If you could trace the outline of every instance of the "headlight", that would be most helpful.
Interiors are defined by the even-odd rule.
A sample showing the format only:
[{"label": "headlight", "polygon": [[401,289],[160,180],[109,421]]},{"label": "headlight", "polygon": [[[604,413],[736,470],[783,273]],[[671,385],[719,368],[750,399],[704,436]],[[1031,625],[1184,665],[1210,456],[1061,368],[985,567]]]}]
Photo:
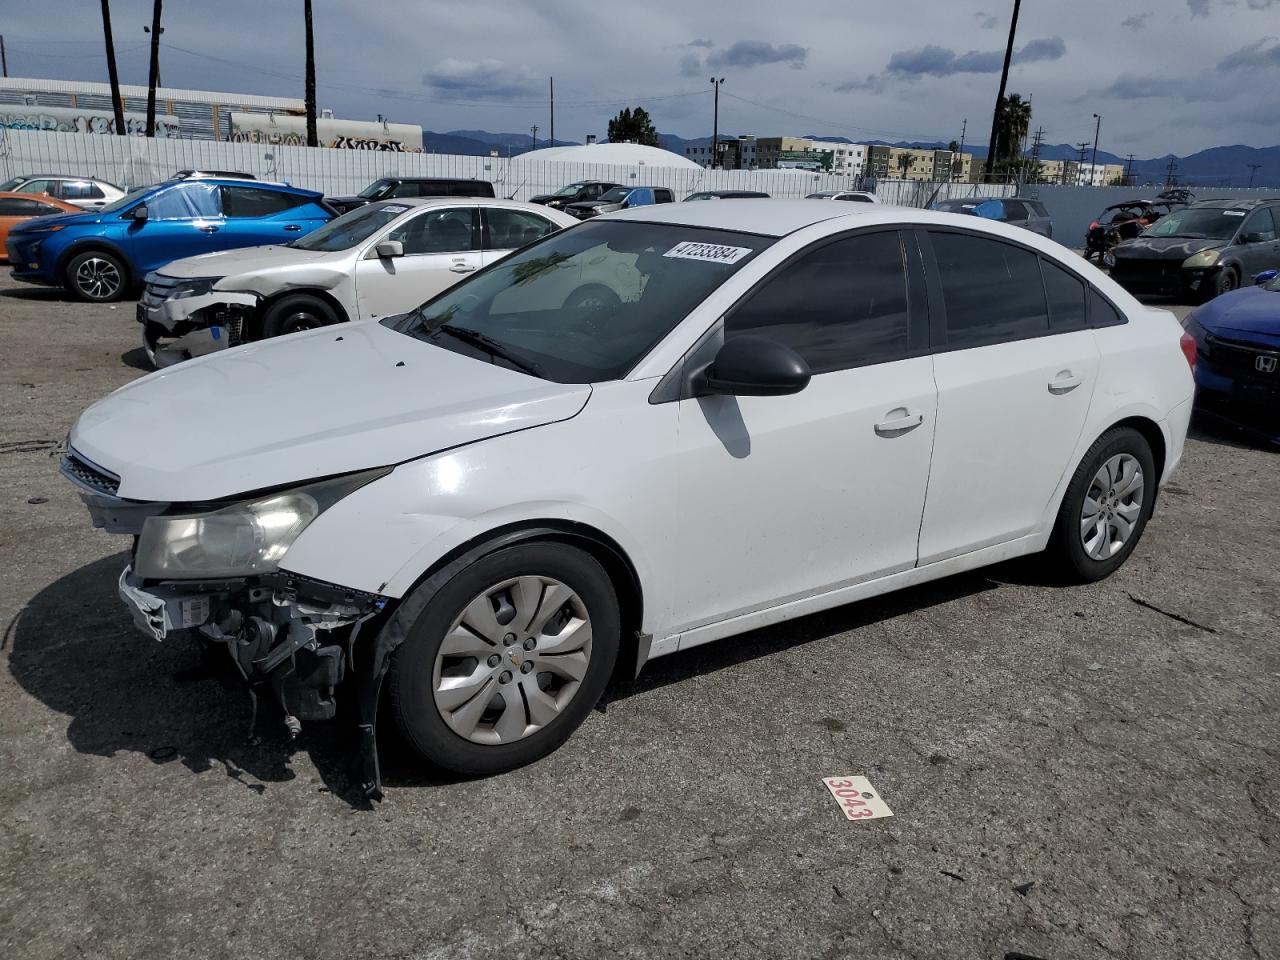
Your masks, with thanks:
[{"label": "headlight", "polygon": [[1182,267],[1190,269],[1200,269],[1212,267],[1218,262],[1222,251],[1214,249],[1210,249],[1198,253],[1188,258],[1183,262]]},{"label": "headlight", "polygon": [[64,224],[51,224],[45,225],[37,223],[33,223],[26,227],[26,232],[35,233],[50,233],[60,231],[64,229]]},{"label": "headlight", "polygon": [[316,517],[348,494],[391,471],[390,466],[327,480],[204,511],[168,514],[146,518],[140,535],[133,566],[138,576],[150,579],[202,579],[246,576],[274,571],[292,544]]},{"label": "headlight", "polygon": [[180,299],[203,295],[211,292],[214,285],[222,277],[213,277],[209,278],[195,278],[181,281],[173,290],[168,299]]}]

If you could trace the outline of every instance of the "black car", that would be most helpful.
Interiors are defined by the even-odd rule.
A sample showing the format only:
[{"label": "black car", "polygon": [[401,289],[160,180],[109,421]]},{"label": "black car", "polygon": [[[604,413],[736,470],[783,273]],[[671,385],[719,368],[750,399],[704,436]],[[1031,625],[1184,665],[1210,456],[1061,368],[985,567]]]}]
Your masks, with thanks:
[{"label": "black car", "polygon": [[1209,299],[1249,283],[1259,272],[1280,267],[1280,197],[1254,200],[1217,199],[1200,201],[1167,214],[1138,237],[1118,244],[1111,252],[1111,276],[1132,293]]},{"label": "black car", "polygon": [[530,198],[530,202],[549,206],[556,209],[563,209],[568,205],[574,203],[598,201],[607,192],[622,185],[613,182],[588,180],[570,183],[551,194],[539,194]]},{"label": "black car", "polygon": [[564,207],[564,212],[583,220],[605,213],[642,206],[674,202],[674,194],[669,188],[650,186],[639,186],[633,187],[619,186],[605,193],[596,201],[586,201],[569,204]]},{"label": "black car", "polygon": [[756,198],[769,198],[769,194],[761,192],[742,190],[714,190],[694,193],[686,197],[685,201],[693,201],[727,199]]},{"label": "black car", "polygon": [[473,179],[396,177],[386,177],[376,180],[355,196],[329,197],[325,200],[341,214],[373,202],[399,198],[432,197],[477,197],[492,198],[496,196],[491,182]]}]

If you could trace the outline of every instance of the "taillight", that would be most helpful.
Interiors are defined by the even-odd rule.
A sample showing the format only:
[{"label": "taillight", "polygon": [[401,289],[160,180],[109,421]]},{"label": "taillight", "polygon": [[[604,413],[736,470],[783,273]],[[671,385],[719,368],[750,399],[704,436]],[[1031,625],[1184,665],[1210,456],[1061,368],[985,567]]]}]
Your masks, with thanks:
[{"label": "taillight", "polygon": [[1094,220],[1090,225],[1089,229],[1091,230],[1098,229],[1100,225],[1098,221]]},{"label": "taillight", "polygon": [[1189,365],[1190,369],[1194,372],[1196,366],[1197,348],[1197,344],[1195,338],[1190,334],[1184,332],[1180,338],[1180,347]]}]

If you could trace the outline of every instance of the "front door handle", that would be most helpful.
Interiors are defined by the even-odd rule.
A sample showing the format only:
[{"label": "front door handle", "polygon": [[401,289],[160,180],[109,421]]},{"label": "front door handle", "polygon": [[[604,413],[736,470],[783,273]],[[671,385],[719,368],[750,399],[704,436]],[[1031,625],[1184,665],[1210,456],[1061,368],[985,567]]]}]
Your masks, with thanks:
[{"label": "front door handle", "polygon": [[898,408],[889,412],[890,418],[875,424],[874,429],[879,436],[897,436],[914,429],[923,423],[923,414],[909,412],[904,408]]},{"label": "front door handle", "polygon": [[473,272],[476,268],[475,266],[462,262],[454,262],[449,268],[451,272],[458,273],[464,273]]},{"label": "front door handle", "polygon": [[204,225],[200,227],[202,232],[209,233],[216,233],[220,228],[216,225]]},{"label": "front door handle", "polygon": [[284,231],[295,232],[301,231],[301,226],[296,224],[288,224],[283,227]]},{"label": "front door handle", "polygon": [[1064,394],[1078,387],[1083,381],[1082,377],[1071,374],[1070,371],[1062,371],[1052,380],[1048,384],[1049,391],[1054,394]]}]

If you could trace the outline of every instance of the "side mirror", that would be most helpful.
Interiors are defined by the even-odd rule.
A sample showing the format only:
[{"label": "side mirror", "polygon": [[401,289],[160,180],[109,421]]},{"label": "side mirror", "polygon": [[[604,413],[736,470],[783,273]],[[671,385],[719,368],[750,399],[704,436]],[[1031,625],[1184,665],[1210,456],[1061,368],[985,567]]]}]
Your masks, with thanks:
[{"label": "side mirror", "polygon": [[1277,276],[1280,276],[1280,270],[1270,269],[1261,272],[1254,276],[1253,281],[1254,285],[1264,285],[1276,279]]},{"label": "side mirror", "polygon": [[404,256],[403,243],[397,240],[385,240],[378,243],[375,248],[376,255],[380,258],[395,258]]},{"label": "side mirror", "polygon": [[699,393],[748,396],[776,396],[793,394],[805,389],[811,378],[811,372],[805,360],[787,346],[769,338],[753,335],[742,335],[728,339],[700,377]]},{"label": "side mirror", "polygon": [[1241,235],[1238,242],[1242,244],[1250,244],[1266,242],[1268,239],[1265,235],[1259,232],[1249,232]]},{"label": "side mirror", "polygon": [[140,204],[131,209],[129,214],[130,218],[136,221],[143,222],[149,218],[149,212],[146,204]]}]

